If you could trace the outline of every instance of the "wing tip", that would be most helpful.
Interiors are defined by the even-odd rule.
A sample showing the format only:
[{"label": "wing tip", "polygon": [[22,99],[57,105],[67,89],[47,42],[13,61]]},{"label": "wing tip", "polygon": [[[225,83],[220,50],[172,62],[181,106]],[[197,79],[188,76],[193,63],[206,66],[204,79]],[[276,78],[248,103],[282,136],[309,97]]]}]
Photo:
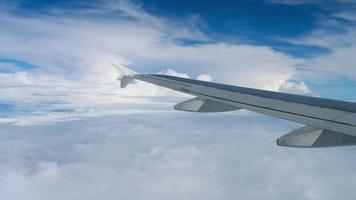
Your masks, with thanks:
[{"label": "wing tip", "polygon": [[112,66],[115,67],[122,77],[123,76],[131,76],[135,74],[136,74],[138,73],[122,65],[116,64],[115,63],[111,63]]}]

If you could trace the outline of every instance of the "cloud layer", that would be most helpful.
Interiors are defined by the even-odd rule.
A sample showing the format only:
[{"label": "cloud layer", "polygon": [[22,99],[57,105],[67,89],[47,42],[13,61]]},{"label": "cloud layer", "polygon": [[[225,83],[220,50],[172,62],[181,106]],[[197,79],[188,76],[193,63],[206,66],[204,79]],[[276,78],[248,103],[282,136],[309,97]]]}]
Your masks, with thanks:
[{"label": "cloud layer", "polygon": [[243,113],[200,115],[180,113],[142,114],[134,114],[59,123],[55,125],[19,127],[1,125],[0,164],[0,191],[2,199],[96,199],[100,198],[113,199],[229,199],[235,198],[244,199],[352,199],[355,194],[355,179],[351,176],[356,162],[352,158],[354,153],[351,148],[327,149],[307,149],[279,148],[269,142],[296,126],[291,124],[242,112]]}]

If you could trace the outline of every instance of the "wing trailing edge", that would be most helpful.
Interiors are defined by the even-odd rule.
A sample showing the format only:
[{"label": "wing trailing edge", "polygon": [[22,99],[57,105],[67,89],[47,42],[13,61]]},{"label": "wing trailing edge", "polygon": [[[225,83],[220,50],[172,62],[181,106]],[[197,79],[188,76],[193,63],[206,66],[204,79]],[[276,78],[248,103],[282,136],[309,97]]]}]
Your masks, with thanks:
[{"label": "wing trailing edge", "polygon": [[241,108],[227,104],[207,99],[194,98],[177,104],[174,107],[175,110],[185,111],[192,112],[200,112],[204,113],[209,112],[224,112],[236,110],[240,109]]}]

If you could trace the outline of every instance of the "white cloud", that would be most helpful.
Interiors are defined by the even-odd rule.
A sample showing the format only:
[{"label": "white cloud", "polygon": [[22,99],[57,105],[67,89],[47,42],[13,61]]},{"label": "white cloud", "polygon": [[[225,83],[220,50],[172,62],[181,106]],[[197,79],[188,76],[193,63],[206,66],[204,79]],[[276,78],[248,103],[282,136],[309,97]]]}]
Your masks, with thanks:
[{"label": "white cloud", "polygon": [[211,75],[207,74],[201,74],[197,76],[197,80],[208,81],[212,81],[213,77]]},{"label": "white cloud", "polygon": [[189,75],[185,73],[180,73],[172,69],[167,69],[167,70],[161,73],[162,74],[173,76],[175,76],[185,78],[189,78]]},{"label": "white cloud", "polygon": [[310,95],[312,93],[310,89],[308,87],[303,81],[298,83],[293,82],[289,81],[286,81],[285,84],[281,85],[279,89],[280,92],[290,93],[295,94]]}]

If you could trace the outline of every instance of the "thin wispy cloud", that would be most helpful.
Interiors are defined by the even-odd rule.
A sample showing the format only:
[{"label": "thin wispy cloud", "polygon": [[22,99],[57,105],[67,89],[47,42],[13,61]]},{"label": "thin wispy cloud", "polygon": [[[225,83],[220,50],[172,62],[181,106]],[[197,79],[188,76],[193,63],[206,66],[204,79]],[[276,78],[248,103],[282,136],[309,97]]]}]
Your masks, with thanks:
[{"label": "thin wispy cloud", "polygon": [[331,13],[331,16],[325,17],[327,16],[320,17],[317,27],[309,33],[302,36],[302,37],[290,39],[289,41],[296,44],[316,46],[327,49],[328,53],[308,59],[304,65],[311,69],[330,71],[353,80],[356,80],[355,61],[354,53],[356,52],[356,45],[355,34],[356,26],[355,15],[353,11],[353,6],[350,6],[350,10],[341,11],[337,10]]}]

